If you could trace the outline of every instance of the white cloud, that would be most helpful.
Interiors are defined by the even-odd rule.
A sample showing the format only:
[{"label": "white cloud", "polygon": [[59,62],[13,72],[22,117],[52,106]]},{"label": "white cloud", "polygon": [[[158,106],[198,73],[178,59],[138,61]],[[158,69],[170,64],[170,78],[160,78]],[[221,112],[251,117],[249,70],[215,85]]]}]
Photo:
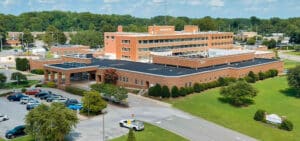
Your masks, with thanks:
[{"label": "white cloud", "polygon": [[0,0],[1,5],[5,8],[16,4],[18,3],[18,1],[12,0]]},{"label": "white cloud", "polygon": [[211,0],[209,3],[210,6],[217,7],[223,7],[224,5],[224,1],[222,0]]},{"label": "white cloud", "polygon": [[196,6],[194,5],[199,5],[203,4],[202,0],[180,0],[180,4],[186,4]]},{"label": "white cloud", "polygon": [[120,2],[120,0],[103,0],[104,3],[113,3]]}]

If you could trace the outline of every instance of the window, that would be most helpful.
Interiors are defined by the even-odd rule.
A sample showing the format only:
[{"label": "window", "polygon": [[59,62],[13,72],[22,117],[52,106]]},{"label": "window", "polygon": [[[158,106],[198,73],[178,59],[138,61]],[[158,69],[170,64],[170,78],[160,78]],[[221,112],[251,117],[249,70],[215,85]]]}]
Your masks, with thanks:
[{"label": "window", "polygon": [[109,39],[109,36],[106,36],[107,39]]},{"label": "window", "polygon": [[192,86],[192,82],[189,82],[189,87],[191,87]]},{"label": "window", "polygon": [[138,80],[136,78],[135,80],[135,84],[138,84]]},{"label": "window", "polygon": [[126,77],[126,82],[128,82],[128,77]]},{"label": "window", "polygon": [[130,48],[126,48],[124,47],[123,46],[122,51],[126,52],[130,51]]},{"label": "window", "polygon": [[122,40],[122,44],[130,44],[130,40]]},{"label": "window", "polygon": [[114,36],[111,36],[112,40],[114,40]]},{"label": "window", "polygon": [[142,85],[144,85],[143,80],[141,80],[140,83]]}]

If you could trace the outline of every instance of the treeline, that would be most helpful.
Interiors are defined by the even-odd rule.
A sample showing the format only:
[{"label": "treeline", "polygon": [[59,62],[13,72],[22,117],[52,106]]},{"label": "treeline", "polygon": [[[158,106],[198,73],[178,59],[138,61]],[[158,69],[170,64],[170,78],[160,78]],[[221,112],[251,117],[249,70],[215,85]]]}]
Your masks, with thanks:
[{"label": "treeline", "polygon": [[286,35],[295,37],[294,42],[300,43],[300,17],[294,18],[282,19],[278,18],[262,19],[256,17],[227,19],[228,18],[212,18],[210,17],[196,18],[164,16],[158,16],[151,18],[139,18],[128,15],[117,15],[95,14],[87,12],[81,13],[57,11],[45,11],[43,12],[30,12],[21,14],[17,16],[0,14],[0,31],[22,31],[27,28],[31,31],[45,31],[50,24],[62,31],[77,31],[88,30],[92,27],[94,27],[95,31],[102,32],[116,31],[116,27],[119,25],[124,25],[124,31],[144,32],[147,31],[147,26],[152,25],[175,25],[176,30],[183,30],[184,25],[191,24],[199,26],[202,31],[211,31],[215,30],[237,32],[238,30],[255,31],[257,30],[259,34],[266,35],[277,32],[285,33]]}]

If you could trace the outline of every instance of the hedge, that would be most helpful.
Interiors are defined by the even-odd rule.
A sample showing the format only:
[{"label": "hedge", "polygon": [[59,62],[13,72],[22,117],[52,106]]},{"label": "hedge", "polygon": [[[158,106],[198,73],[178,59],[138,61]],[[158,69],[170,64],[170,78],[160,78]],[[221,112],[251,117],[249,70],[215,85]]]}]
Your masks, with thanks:
[{"label": "hedge", "polygon": [[84,96],[84,92],[86,92],[86,90],[75,87],[70,86],[66,86],[68,87],[65,87],[65,91],[71,93],[75,95]]},{"label": "hedge", "polygon": [[40,69],[33,69],[35,70],[31,70],[31,73],[35,74],[42,75],[44,74],[44,70]]}]

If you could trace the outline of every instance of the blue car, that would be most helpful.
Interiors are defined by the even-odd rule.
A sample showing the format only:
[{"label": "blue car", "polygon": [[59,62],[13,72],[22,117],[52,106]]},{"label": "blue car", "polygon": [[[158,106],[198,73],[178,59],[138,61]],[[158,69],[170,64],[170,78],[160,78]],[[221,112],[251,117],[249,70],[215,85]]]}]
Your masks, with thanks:
[{"label": "blue car", "polygon": [[26,135],[25,130],[25,125],[19,125],[21,126],[17,126],[13,129],[6,132],[5,137],[9,139],[12,139],[17,137]]},{"label": "blue car", "polygon": [[22,94],[24,93],[16,93],[12,95],[10,95],[6,98],[10,101],[21,101],[19,100],[23,97],[28,97]]},{"label": "blue car", "polygon": [[77,104],[69,105],[68,108],[72,110],[81,110],[83,107],[81,103],[79,103]]}]

